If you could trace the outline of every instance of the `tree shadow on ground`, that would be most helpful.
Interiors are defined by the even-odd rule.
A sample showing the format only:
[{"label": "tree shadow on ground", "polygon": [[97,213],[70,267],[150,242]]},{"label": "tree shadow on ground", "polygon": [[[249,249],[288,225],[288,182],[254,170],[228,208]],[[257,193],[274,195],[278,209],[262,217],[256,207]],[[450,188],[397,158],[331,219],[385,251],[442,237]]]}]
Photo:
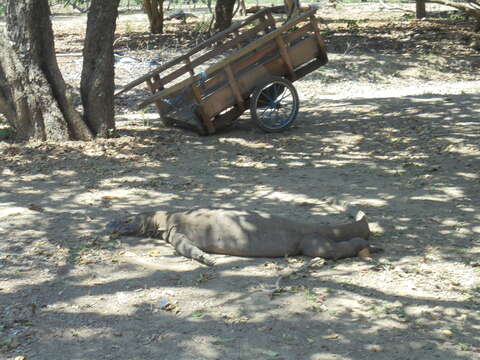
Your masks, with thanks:
[{"label": "tree shadow on ground", "polygon": [[[137,358],[160,356],[165,359],[280,357],[287,359],[328,359],[339,353],[345,359],[370,358],[372,353],[357,355],[380,342],[389,349],[375,358],[391,358],[392,353],[419,358],[469,359],[480,344],[476,334],[480,321],[473,311],[478,305],[473,301],[444,300],[440,288],[436,298],[394,294],[395,284],[367,285],[348,282],[349,272],[364,265],[356,259],[330,263],[305,278],[287,281],[287,291],[270,300],[260,285],[275,283],[276,271],[261,271],[267,260],[220,257],[220,266],[209,270],[174,255],[172,250],[151,239],[125,240],[109,243],[96,239],[104,224],[116,215],[155,209],[180,209],[195,206],[215,206],[257,209],[310,222],[336,222],[348,220],[343,213],[350,208],[362,208],[368,215],[376,235],[372,241],[386,247],[382,262],[373,263],[371,269],[386,277],[406,264],[421,273],[421,260],[428,264],[431,247],[446,266],[466,266],[478,257],[478,183],[480,125],[477,94],[447,95],[429,94],[396,98],[318,99],[304,102],[296,126],[282,134],[265,134],[243,119],[227,132],[206,138],[156,124],[120,129],[120,138],[96,142],[92,145],[11,145],[3,148],[2,180],[0,202],[13,211],[1,221],[2,250],[2,281],[15,281],[16,286],[2,293],[4,332],[18,331],[33,342],[23,348],[39,358],[63,358],[66,351],[84,359],[101,350],[106,357]],[[175,301],[177,292],[179,313],[164,311],[159,304],[165,298]],[[148,254],[159,245],[164,247],[158,259]],[[446,343],[438,328],[449,330],[451,341]],[[66,251],[68,257],[55,260],[59,250]],[[359,303],[369,308],[367,312],[354,310]],[[40,205],[44,211],[28,210],[31,204]],[[284,259],[274,261],[282,267],[288,266]],[[348,268],[329,275],[337,266]],[[306,291],[315,288],[314,300]],[[468,312],[468,321],[457,320]],[[38,309],[30,314],[31,303]],[[325,102],[319,110],[318,100]]]}]

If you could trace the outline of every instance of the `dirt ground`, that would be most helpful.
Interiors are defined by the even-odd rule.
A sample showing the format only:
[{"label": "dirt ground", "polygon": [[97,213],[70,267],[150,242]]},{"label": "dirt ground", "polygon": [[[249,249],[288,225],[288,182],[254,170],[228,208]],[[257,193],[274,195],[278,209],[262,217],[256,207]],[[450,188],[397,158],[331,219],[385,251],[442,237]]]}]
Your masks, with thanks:
[{"label": "dirt ground", "polygon": [[[6,137],[0,143],[0,359],[284,359],[315,360],[354,359],[425,360],[480,359],[480,105],[480,53],[470,45],[479,36],[471,32],[471,24],[456,13],[439,12],[424,22],[412,20],[409,12],[383,9],[375,4],[355,4],[319,10],[324,22],[331,63],[295,83],[301,98],[300,114],[294,127],[283,133],[265,134],[245,116],[226,132],[207,137],[164,126],[153,111],[135,112],[126,107],[143,94],[137,93],[117,99],[118,137],[87,143],[15,143]],[[346,222],[354,209],[366,211],[374,235],[371,242],[386,249],[371,260],[358,258],[317,263],[304,272],[284,279],[282,291],[268,295],[279,275],[303,265],[308,258],[254,259],[215,255],[218,265],[212,269],[174,254],[173,248],[155,239],[127,237],[109,241],[100,236],[104,224],[115,217],[155,209],[182,209],[196,206],[257,209],[307,222],[333,223]],[[149,60],[166,61],[195,43],[200,25],[170,24],[184,30],[182,37],[148,35],[143,14],[121,15],[116,53],[136,59],[135,65],[117,64],[117,87],[149,70]],[[83,16],[55,16],[54,20],[60,64],[68,82],[77,87],[79,74]]]}]

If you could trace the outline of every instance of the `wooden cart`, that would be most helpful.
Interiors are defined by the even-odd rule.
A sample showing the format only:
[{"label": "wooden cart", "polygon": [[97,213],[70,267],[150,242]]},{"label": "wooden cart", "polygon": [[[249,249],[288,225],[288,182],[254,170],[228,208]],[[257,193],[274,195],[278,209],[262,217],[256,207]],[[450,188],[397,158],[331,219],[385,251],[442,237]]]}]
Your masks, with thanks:
[{"label": "wooden cart", "polygon": [[136,104],[140,108],[154,103],[164,121],[193,129],[201,134],[211,134],[222,128],[228,126],[246,110],[250,108],[252,118],[264,130],[270,132],[280,131],[290,126],[297,116],[299,105],[298,95],[292,83],[328,62],[324,41],[321,36],[315,15],[316,9],[312,7],[277,28],[273,14],[279,7],[264,9],[210,38],[183,55],[159,67],[125,86],[117,95],[128,91],[145,82],[153,94]]}]

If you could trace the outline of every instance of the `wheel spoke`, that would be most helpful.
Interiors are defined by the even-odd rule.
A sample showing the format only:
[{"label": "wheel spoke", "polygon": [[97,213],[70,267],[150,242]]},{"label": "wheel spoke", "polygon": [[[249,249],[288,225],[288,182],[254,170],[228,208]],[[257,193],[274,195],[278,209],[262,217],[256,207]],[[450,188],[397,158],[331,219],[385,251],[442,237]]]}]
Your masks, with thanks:
[{"label": "wheel spoke", "polygon": [[265,112],[272,109],[272,107],[268,106],[264,108],[266,109],[261,113],[259,117],[264,117],[262,116],[266,113]]},{"label": "wheel spoke", "polygon": [[273,99],[268,95],[266,91],[263,91],[261,95],[261,97],[265,98],[269,103],[272,103],[273,101]]},{"label": "wheel spoke", "polygon": [[287,92],[285,88],[285,92],[284,96],[283,96],[278,100],[279,102],[288,97],[291,95],[288,91]]}]

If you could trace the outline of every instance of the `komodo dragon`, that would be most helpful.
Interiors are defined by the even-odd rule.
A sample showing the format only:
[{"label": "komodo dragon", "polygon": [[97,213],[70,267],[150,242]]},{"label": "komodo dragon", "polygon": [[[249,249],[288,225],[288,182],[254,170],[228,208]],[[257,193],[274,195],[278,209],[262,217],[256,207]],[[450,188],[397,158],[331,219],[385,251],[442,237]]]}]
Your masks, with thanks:
[{"label": "komodo dragon", "polygon": [[278,257],[300,255],[330,259],[336,259],[356,256],[360,250],[367,248],[373,251],[380,250],[373,247],[366,241],[371,233],[364,212],[358,212],[355,222],[343,225],[329,226],[301,223],[280,217],[259,212],[222,209],[211,209],[201,208],[182,212],[170,212],[160,211],[133,216],[110,222],[106,228],[108,233],[119,235],[143,235],[161,238],[174,246],[178,254],[197,260],[207,265],[214,265],[215,261],[208,253],[250,257]]}]

